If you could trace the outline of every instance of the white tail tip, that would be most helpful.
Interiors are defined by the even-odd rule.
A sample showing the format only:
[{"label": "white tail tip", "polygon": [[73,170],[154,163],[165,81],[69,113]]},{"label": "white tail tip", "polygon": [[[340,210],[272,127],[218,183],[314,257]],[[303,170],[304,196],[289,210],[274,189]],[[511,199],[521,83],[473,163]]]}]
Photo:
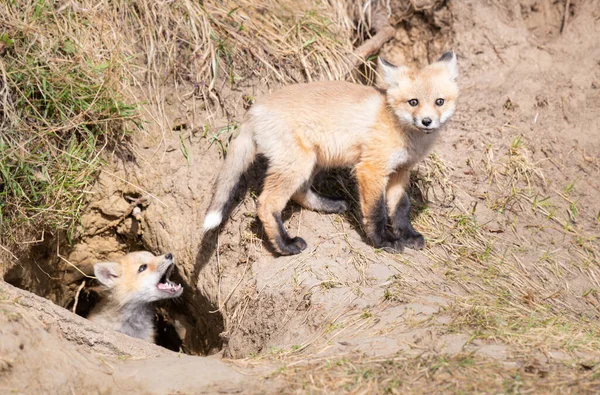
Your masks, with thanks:
[{"label": "white tail tip", "polygon": [[207,213],[207,214],[204,221],[203,227],[203,231],[207,231],[215,228],[219,226],[222,221],[222,214],[219,212],[214,211]]}]

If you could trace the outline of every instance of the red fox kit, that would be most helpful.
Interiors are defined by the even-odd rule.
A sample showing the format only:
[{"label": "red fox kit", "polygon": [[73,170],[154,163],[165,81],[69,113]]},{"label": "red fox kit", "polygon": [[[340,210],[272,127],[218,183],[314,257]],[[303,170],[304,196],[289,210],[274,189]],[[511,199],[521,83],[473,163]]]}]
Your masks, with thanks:
[{"label": "red fox kit", "polygon": [[[281,213],[290,198],[303,207],[327,213],[338,213],[347,209],[346,202],[321,196],[311,189],[312,178],[319,169],[344,166],[352,167],[357,180],[366,234],[374,246],[399,252],[406,246],[419,249],[424,246],[424,237],[413,229],[409,217],[410,203],[406,190],[411,168],[427,154],[438,136],[441,126],[454,114],[458,92],[456,81],[458,73],[456,54],[449,50],[436,62],[418,70],[395,66],[380,58],[379,64],[388,87],[384,90],[345,82],[330,81],[288,86],[254,104],[248,112],[237,137],[232,143],[224,165],[217,179],[215,192],[204,221],[204,230],[213,229],[221,223],[231,201],[238,182],[257,154],[265,155],[269,164],[263,190],[258,199],[258,216],[273,247],[282,255],[297,254],[306,248],[306,242],[300,237],[290,237],[282,224]],[[391,232],[386,226],[391,219]]]},{"label": "red fox kit", "polygon": [[89,319],[126,334],[130,336],[154,342],[154,311],[152,307],[152,302],[164,299],[179,297],[183,291],[181,285],[171,282],[169,278],[174,268],[174,259],[171,253],[160,256],[154,256],[151,252],[141,251],[130,253],[113,262],[105,262],[94,264],[95,277],[107,288],[107,297],[97,304],[88,317]]}]

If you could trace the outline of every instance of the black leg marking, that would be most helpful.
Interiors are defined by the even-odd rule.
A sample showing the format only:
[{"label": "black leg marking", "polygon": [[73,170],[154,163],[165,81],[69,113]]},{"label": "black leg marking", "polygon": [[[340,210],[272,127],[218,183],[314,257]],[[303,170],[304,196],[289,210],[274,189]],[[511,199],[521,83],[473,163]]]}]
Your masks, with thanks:
[{"label": "black leg marking", "polygon": [[411,203],[408,194],[405,192],[403,196],[400,200],[394,214],[392,221],[392,226],[394,234],[399,237],[406,246],[418,250],[422,249],[425,244],[424,237],[414,229],[411,223],[410,216]]},{"label": "black leg marking", "polygon": [[348,206],[347,202],[342,199],[333,198],[322,196],[308,186],[296,193],[292,198],[292,199],[305,208],[325,213],[341,213],[347,210]]},{"label": "black leg marking", "polygon": [[387,228],[388,215],[384,197],[382,196],[377,202],[370,215],[368,229],[367,228],[368,235],[375,247],[384,249],[385,250],[393,252],[403,252],[403,244],[401,240],[389,232]]},{"label": "black leg marking", "polygon": [[276,247],[281,255],[294,255],[300,253],[308,246],[304,239],[297,237],[291,238],[285,229],[283,225],[280,212],[273,214],[278,226],[278,230],[279,234],[275,238]]},{"label": "black leg marking", "polygon": [[342,213],[348,210],[348,203],[344,199],[338,198],[327,197],[319,194],[314,191],[311,191],[318,200],[319,206],[319,211],[325,213]]}]

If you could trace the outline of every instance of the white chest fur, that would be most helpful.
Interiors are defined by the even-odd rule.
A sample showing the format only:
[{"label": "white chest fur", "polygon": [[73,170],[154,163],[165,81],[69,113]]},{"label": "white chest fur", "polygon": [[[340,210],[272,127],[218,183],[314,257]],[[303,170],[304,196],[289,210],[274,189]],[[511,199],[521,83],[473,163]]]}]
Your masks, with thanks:
[{"label": "white chest fur", "polygon": [[407,165],[409,162],[409,156],[407,148],[401,148],[403,149],[398,149],[392,152],[389,157],[388,162],[388,170],[392,172],[396,171],[397,168],[403,166]]}]

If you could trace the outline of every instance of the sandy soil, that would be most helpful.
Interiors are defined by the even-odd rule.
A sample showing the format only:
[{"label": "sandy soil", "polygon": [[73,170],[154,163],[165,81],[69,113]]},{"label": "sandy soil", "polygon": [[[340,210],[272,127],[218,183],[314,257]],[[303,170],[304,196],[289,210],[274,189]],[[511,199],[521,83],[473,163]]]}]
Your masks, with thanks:
[{"label": "sandy soil", "polygon": [[[110,173],[102,173],[94,190],[94,199],[82,221],[86,232],[66,259],[88,274],[94,261],[140,248],[176,254],[179,276],[186,289],[182,302],[160,306],[183,340],[182,350],[194,354],[221,353],[229,359],[273,355],[330,356],[371,356],[473,353],[514,367],[521,363],[525,351],[546,365],[574,359],[599,359],[600,352],[592,346],[571,351],[558,340],[545,348],[521,344],[513,337],[492,336],[482,340],[468,319],[478,301],[502,287],[519,295],[511,299],[519,313],[545,300],[555,316],[598,318],[600,301],[592,289],[600,289],[598,263],[600,224],[600,48],[594,38],[600,36],[600,1],[572,1],[567,26],[559,33],[565,8],[563,2],[526,0],[502,2],[462,1],[398,25],[398,34],[381,52],[393,63],[425,63],[452,45],[459,57],[461,96],[457,112],[431,157],[414,175],[416,228],[424,233],[429,246],[423,251],[393,255],[375,250],[364,242],[356,208],[347,215],[325,215],[288,206],[286,227],[305,238],[309,249],[295,257],[275,257],[269,252],[255,218],[255,199],[265,164],[255,165],[246,178],[246,193],[219,234],[204,238],[199,231],[222,157],[218,138],[225,144],[227,133],[202,133],[207,115],[192,98],[183,99],[177,90],[166,90],[163,124],[149,124],[148,133],[135,136],[131,150],[132,161],[116,161]],[[101,391],[114,390],[113,383],[128,391],[195,393],[201,389],[259,389],[258,372],[246,377],[218,359],[179,355],[104,331],[51,304],[2,284],[2,332],[1,387],[29,393],[36,387],[63,392],[68,387]],[[83,276],[63,261],[60,287],[19,284],[46,296],[61,306],[69,306]],[[242,95],[265,93],[267,86],[241,83],[237,89],[222,91],[223,101],[239,104],[235,112],[210,121],[222,128],[243,116]],[[144,206],[142,223],[126,217],[113,233],[93,234],[128,210],[129,198],[144,194],[133,184],[152,194]],[[324,175],[319,187],[356,197],[352,180],[344,171]],[[478,233],[463,235],[458,217],[475,219]],[[468,255],[493,242],[490,262]],[[551,208],[542,204],[524,192],[534,190],[553,199]],[[16,284],[24,269],[14,267],[4,279]],[[187,159],[181,150],[181,140],[186,145]]]}]

